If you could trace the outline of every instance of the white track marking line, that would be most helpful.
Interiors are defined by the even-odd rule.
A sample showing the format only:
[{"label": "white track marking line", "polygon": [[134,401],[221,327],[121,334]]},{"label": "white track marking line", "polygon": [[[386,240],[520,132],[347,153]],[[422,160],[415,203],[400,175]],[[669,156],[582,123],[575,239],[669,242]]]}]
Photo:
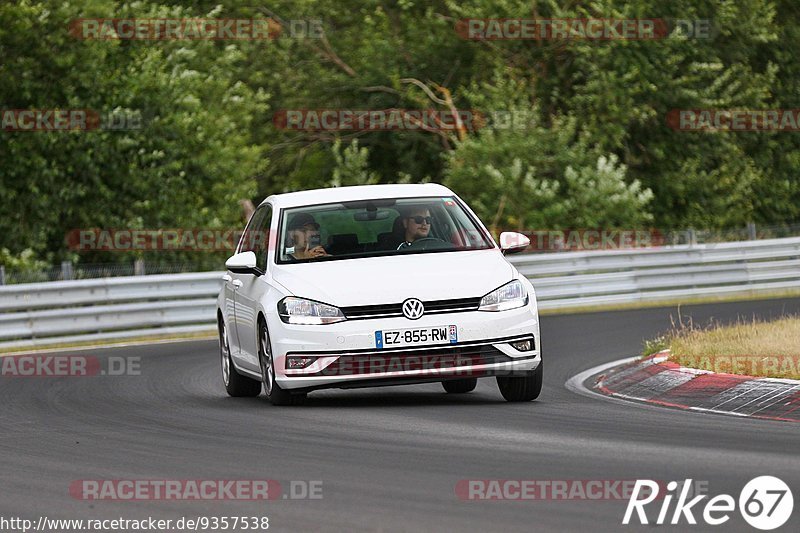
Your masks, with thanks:
[{"label": "white track marking line", "polygon": [[[794,390],[800,389],[800,384],[790,388],[784,391],[780,394],[775,395],[781,397],[775,400],[775,401],[768,404],[752,412],[751,415],[757,413],[782,401],[788,397]],[[785,394],[782,393],[785,392]]]},{"label": "white track marking line", "polygon": [[[755,381],[755,385],[753,382],[745,382],[726,390],[729,391],[734,391],[737,389],[744,389],[743,391],[737,394],[714,406],[713,405],[713,409],[716,409],[740,397],[758,390],[764,385]],[[757,397],[757,399],[761,397]]]}]

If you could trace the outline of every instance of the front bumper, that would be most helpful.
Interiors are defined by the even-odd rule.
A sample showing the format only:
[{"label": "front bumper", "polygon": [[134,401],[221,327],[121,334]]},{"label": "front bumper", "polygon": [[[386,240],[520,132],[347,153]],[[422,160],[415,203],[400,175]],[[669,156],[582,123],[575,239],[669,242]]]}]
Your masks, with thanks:
[{"label": "front bumper", "polygon": [[[469,311],[426,316],[413,321],[403,317],[349,321],[321,326],[303,326],[280,323],[270,326],[277,384],[283,389],[300,391],[324,388],[348,388],[448,380],[497,375],[518,375],[535,369],[540,363],[538,315],[533,304],[517,309],[499,312]],[[384,349],[376,349],[375,334],[376,330],[396,330],[455,325],[458,330],[458,343],[445,345]],[[286,356],[308,356],[317,359],[305,369],[286,370]],[[522,352],[512,347],[511,342],[533,338],[534,350]]]}]

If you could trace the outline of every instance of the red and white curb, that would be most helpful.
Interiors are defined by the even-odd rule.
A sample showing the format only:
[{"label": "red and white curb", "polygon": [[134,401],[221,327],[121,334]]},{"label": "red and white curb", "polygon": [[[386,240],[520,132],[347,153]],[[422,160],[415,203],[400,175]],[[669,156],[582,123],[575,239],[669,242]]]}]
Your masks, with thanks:
[{"label": "red and white curb", "polygon": [[[688,410],[764,419],[800,422],[800,380],[763,378],[713,372],[683,367],[669,360],[663,352],[644,359],[638,357],[628,358],[590,369],[572,378],[565,384],[568,389],[581,393]],[[590,378],[595,378],[587,385]]]}]

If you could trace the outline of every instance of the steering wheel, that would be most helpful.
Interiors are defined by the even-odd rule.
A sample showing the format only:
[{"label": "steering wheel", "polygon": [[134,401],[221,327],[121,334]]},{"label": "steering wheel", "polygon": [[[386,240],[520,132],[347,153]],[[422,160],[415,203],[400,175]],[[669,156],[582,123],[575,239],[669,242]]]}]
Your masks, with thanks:
[{"label": "steering wheel", "polygon": [[420,239],[416,239],[412,244],[404,249],[409,250],[419,250],[438,249],[445,248],[453,245],[441,239],[434,237],[425,237]]}]

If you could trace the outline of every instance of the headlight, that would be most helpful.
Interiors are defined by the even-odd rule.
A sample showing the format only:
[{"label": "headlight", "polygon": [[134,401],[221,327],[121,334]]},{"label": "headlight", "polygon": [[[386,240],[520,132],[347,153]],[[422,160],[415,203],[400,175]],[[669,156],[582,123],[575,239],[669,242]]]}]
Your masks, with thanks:
[{"label": "headlight", "polygon": [[528,294],[520,280],[515,280],[485,295],[480,302],[479,311],[502,311],[516,308],[524,306],[528,303]]},{"label": "headlight", "polygon": [[336,307],[315,301],[293,297],[285,297],[278,304],[278,312],[281,319],[284,323],[295,324],[315,325],[328,324],[344,321],[346,318],[340,309]]}]

